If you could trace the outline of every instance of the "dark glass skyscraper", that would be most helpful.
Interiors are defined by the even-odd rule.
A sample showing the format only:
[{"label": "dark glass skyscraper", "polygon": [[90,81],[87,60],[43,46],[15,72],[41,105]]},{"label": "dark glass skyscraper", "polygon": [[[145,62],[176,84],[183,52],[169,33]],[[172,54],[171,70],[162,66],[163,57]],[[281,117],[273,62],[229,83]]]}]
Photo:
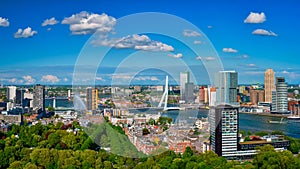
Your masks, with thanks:
[{"label": "dark glass skyscraper", "polygon": [[33,93],[33,109],[39,112],[44,112],[45,110],[45,86],[38,84],[34,86]]}]

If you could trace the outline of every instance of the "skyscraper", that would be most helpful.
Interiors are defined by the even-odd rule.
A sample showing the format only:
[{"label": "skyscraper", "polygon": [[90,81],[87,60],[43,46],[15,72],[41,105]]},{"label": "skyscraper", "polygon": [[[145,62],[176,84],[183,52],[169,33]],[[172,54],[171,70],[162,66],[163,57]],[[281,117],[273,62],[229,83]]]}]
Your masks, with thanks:
[{"label": "skyscraper", "polygon": [[217,105],[221,104],[222,105],[228,104],[232,105],[236,105],[238,104],[237,99],[237,95],[238,79],[238,75],[236,71],[221,71],[217,73],[215,78],[216,92],[216,101]]},{"label": "skyscraper", "polygon": [[212,87],[210,87],[209,90],[209,106],[215,106],[216,102],[216,88]]},{"label": "skyscraper", "polygon": [[276,88],[275,92],[273,89],[272,109],[272,111],[275,112],[282,113],[286,113],[288,110],[288,93],[287,88],[288,86],[286,82],[284,77],[277,77],[276,80]]},{"label": "skyscraper", "polygon": [[89,86],[86,90],[86,106],[87,110],[92,111],[96,110],[98,107],[98,90],[94,88],[90,87]]},{"label": "skyscraper", "polygon": [[214,152],[220,156],[226,157],[229,158],[234,155],[237,151],[238,137],[238,114],[239,112],[238,107],[234,107],[229,105],[219,105],[212,109],[211,108],[209,113],[210,125],[210,136],[211,148]]},{"label": "skyscraper", "polygon": [[258,105],[259,102],[264,102],[265,99],[264,98],[265,94],[264,96],[264,90],[252,89],[250,89],[250,100],[253,105]]},{"label": "skyscraper", "polygon": [[10,102],[14,102],[15,101],[16,93],[16,86],[8,86],[7,89],[7,98]]},{"label": "skyscraper", "polygon": [[265,73],[264,81],[265,89],[265,102],[272,103],[272,90],[274,90],[275,89],[274,84],[274,73],[273,69],[267,69]]},{"label": "skyscraper", "polygon": [[194,84],[192,83],[186,83],[185,86],[184,99],[186,103],[193,103],[195,99],[194,94]]},{"label": "skyscraper", "polygon": [[44,112],[45,110],[45,86],[38,84],[34,86],[33,93],[33,109],[39,112]]},{"label": "skyscraper", "polygon": [[180,98],[181,100],[185,100],[186,98],[185,99],[186,84],[190,82],[190,77],[189,72],[180,72]]},{"label": "skyscraper", "polygon": [[19,105],[20,105],[23,106],[21,105],[24,99],[24,97],[25,89],[17,89],[16,92],[16,97],[15,101],[16,99],[16,104]]}]

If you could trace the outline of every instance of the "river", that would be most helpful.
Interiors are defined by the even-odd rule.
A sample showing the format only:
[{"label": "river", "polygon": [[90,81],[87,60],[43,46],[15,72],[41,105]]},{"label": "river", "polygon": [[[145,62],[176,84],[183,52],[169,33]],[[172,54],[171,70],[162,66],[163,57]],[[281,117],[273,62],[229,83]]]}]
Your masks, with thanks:
[{"label": "river", "polygon": [[[279,124],[269,123],[270,119],[272,121],[280,121],[281,117],[264,116],[260,115],[252,114],[246,114],[240,113],[239,116],[239,130],[249,131],[253,133],[260,131],[272,132],[277,130],[282,132],[286,135],[296,138],[300,138],[300,120],[298,121],[294,120],[282,119],[288,123]],[[202,117],[206,118],[208,115],[208,111],[204,110],[187,110],[185,111],[170,111],[162,114],[162,116],[166,116],[172,118],[175,123],[179,119],[181,119],[189,121],[193,121],[196,117],[198,118],[202,118]],[[56,106],[59,107],[72,107],[73,105],[72,101],[68,101],[67,99],[59,99],[57,100],[56,101]],[[53,100],[51,99],[46,99],[46,107],[50,105],[52,106]],[[156,112],[150,111],[150,113],[158,113]]]}]

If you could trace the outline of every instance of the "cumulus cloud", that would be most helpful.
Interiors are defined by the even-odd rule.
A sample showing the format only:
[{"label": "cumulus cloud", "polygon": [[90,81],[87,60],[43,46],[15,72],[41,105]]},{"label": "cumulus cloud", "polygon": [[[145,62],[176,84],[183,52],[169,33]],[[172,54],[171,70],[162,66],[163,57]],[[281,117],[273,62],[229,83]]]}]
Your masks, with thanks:
[{"label": "cumulus cloud", "polygon": [[52,17],[52,18],[44,20],[44,23],[43,21],[42,26],[53,25],[57,24],[59,22],[54,18],[56,17]]},{"label": "cumulus cloud", "polygon": [[45,75],[44,77],[43,75],[41,81],[43,82],[47,82],[56,83],[60,81],[60,80],[57,76],[51,75]]},{"label": "cumulus cloud", "polygon": [[191,30],[184,30],[183,32],[183,36],[188,37],[194,37],[201,36],[201,34],[199,32]]},{"label": "cumulus cloud", "polygon": [[4,27],[8,27],[10,23],[9,22],[7,18],[4,18],[0,17],[0,26]]},{"label": "cumulus cloud", "polygon": [[38,33],[37,32],[37,31],[32,30],[31,27],[28,27],[23,30],[19,28],[18,30],[14,35],[15,38],[28,38],[33,36]]},{"label": "cumulus cloud", "polygon": [[104,38],[100,38],[96,40],[91,42],[93,44],[103,46],[108,46],[119,49],[127,49],[131,48],[137,50],[152,51],[165,52],[170,51],[174,51],[174,48],[171,46],[158,41],[151,40],[148,36],[144,35],[139,35],[135,34],[133,35],[129,35],[125,37],[119,38],[110,39]]},{"label": "cumulus cloud", "polygon": [[78,13],[66,18],[65,17],[61,24],[65,24],[70,25],[69,28],[73,35],[80,35],[91,34],[97,32],[104,33],[111,32],[113,29],[116,23],[116,19],[104,13],[100,15],[100,14],[89,13],[85,11],[81,11],[83,12]]},{"label": "cumulus cloud", "polygon": [[26,85],[27,84],[31,84],[36,82],[36,81],[32,76],[28,75],[22,77],[24,80]]},{"label": "cumulus cloud", "polygon": [[195,39],[194,44],[201,44],[202,42],[198,40],[196,40]]},{"label": "cumulus cloud", "polygon": [[252,34],[256,35],[267,36],[279,36],[277,34],[271,31],[269,31],[262,29],[257,29],[253,31]]},{"label": "cumulus cloud", "polygon": [[182,53],[178,53],[176,54],[168,54],[168,56],[176,58],[181,58],[183,56]]},{"label": "cumulus cloud", "polygon": [[245,18],[244,23],[262,23],[266,21],[266,17],[264,13],[263,12],[259,13],[250,12],[250,13],[246,19]]},{"label": "cumulus cloud", "polygon": [[67,78],[63,78],[64,83],[65,82],[69,81],[69,79]]},{"label": "cumulus cloud", "polygon": [[13,78],[9,80],[9,82],[14,83],[16,83],[18,81],[17,78]]},{"label": "cumulus cloud", "polygon": [[199,56],[195,58],[198,60],[207,61],[213,61],[217,59],[214,57],[203,57]]},{"label": "cumulus cloud", "polygon": [[228,53],[237,53],[238,51],[238,50],[231,48],[223,48],[222,51]]}]

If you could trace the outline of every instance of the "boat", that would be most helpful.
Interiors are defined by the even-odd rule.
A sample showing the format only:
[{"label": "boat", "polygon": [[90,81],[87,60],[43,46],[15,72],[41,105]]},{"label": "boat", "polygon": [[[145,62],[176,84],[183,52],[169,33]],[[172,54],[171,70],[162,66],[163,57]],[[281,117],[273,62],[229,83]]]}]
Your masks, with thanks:
[{"label": "boat", "polygon": [[292,120],[300,120],[300,116],[298,115],[290,115],[292,116],[288,116],[287,119]]},{"label": "boat", "polygon": [[287,122],[282,120],[284,119],[282,117],[280,121],[271,121],[271,120],[267,122],[274,124],[286,124]]},{"label": "boat", "polygon": [[287,117],[289,120],[300,120],[300,116],[298,112],[294,112],[292,111],[291,115]]}]

